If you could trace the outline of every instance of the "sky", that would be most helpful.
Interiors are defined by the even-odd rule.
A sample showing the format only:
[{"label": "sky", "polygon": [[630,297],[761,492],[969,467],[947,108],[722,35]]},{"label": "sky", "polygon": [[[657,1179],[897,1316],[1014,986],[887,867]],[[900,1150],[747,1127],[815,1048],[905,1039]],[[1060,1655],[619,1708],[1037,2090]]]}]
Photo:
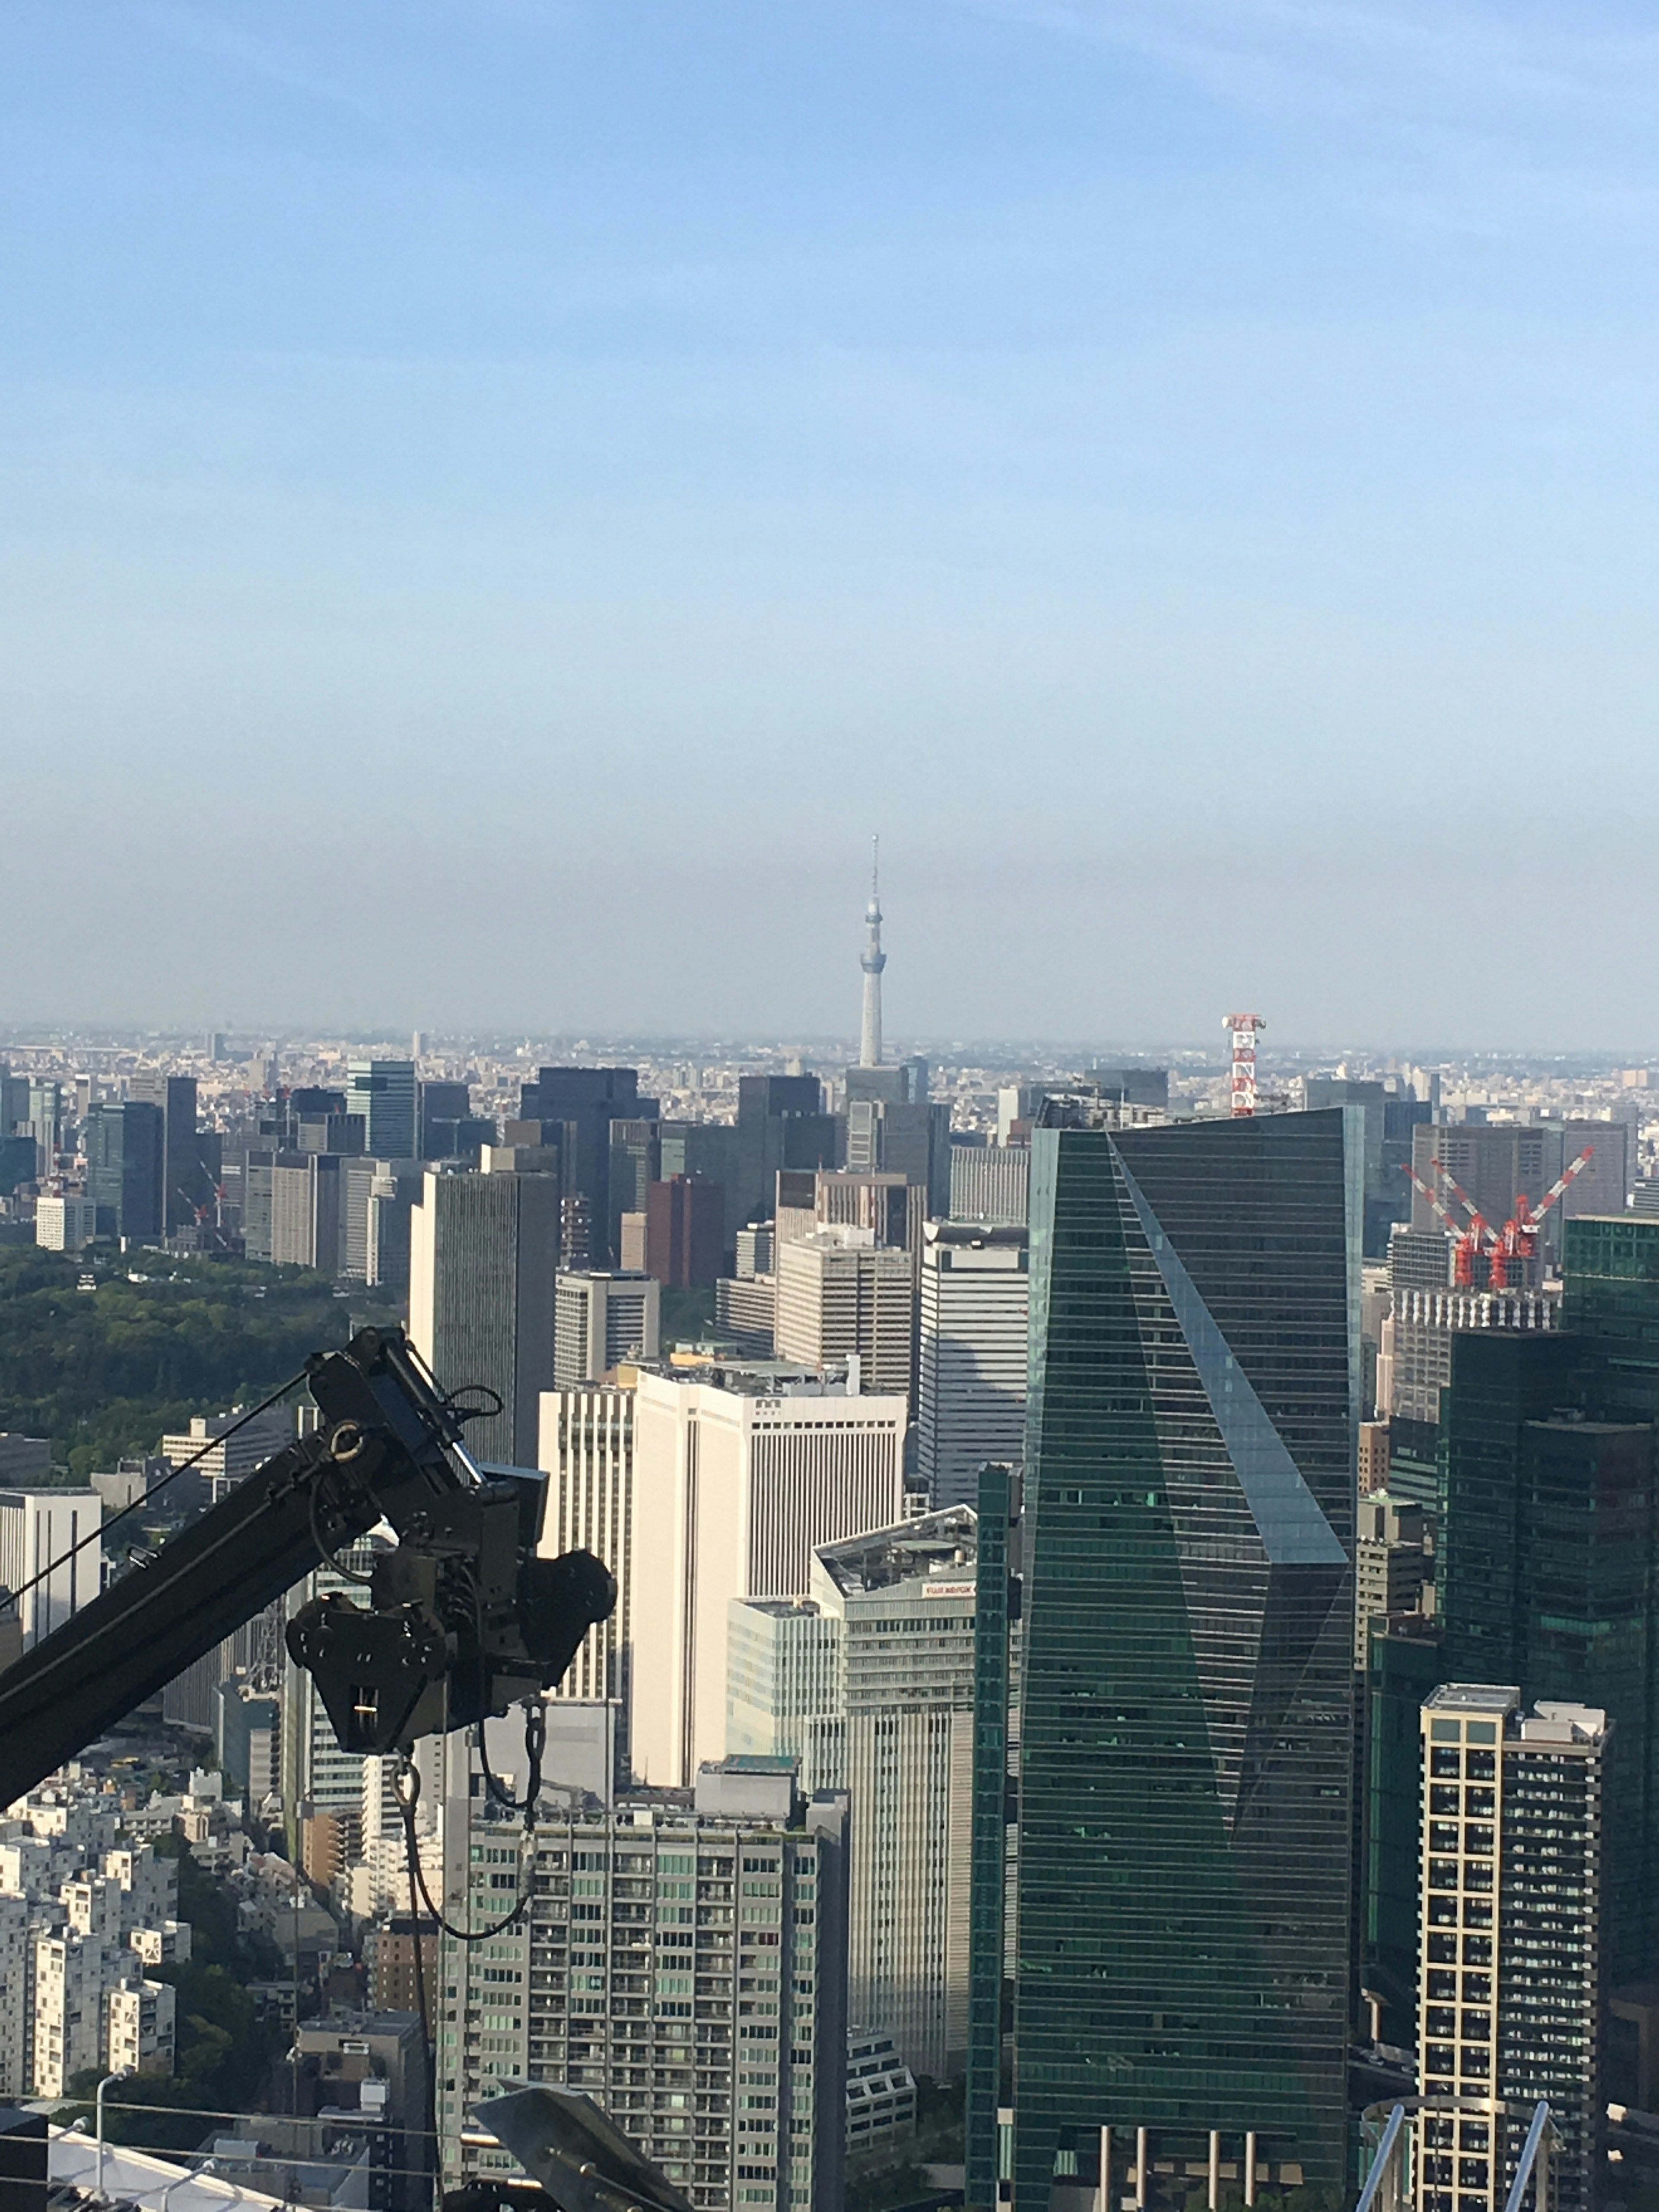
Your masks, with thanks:
[{"label": "sky", "polygon": [[890,1035],[1208,1039],[1243,1005],[1285,1041],[1659,1050],[1653,983],[1658,906],[1659,32],[1650,8],[1567,0],[10,0],[0,16],[0,877],[8,944],[0,1019],[455,1025],[768,1036],[855,1030],[870,835],[881,832]]}]

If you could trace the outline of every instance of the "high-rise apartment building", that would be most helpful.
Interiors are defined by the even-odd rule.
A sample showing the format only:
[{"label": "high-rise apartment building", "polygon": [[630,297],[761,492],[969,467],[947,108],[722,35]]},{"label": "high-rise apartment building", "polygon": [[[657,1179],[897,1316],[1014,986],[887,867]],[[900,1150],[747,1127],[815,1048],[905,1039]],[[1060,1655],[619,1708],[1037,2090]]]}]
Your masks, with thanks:
[{"label": "high-rise apartment building", "polygon": [[446,1887],[476,1924],[496,1919],[520,1881],[533,1892],[523,1921],[486,1944],[444,1943],[441,1982],[453,1991],[440,2032],[438,2121],[447,2188],[509,2160],[463,2145],[462,2120],[500,2082],[550,2081],[586,2092],[693,2206],[719,2212],[839,2206],[846,2126],[846,1801],[801,1802],[792,1773],[757,1764],[701,1772],[695,1794],[624,1805],[613,1814],[540,1820],[528,1836],[516,1821],[467,1822],[466,1799],[451,1800]]},{"label": "high-rise apartment building", "polygon": [[776,1253],[775,1342],[778,1357],[821,1368],[856,1357],[865,1384],[876,1393],[909,1394],[915,1342],[915,1261],[910,1252],[876,1245],[872,1231],[842,1226],[782,1243]]},{"label": "high-rise apartment building", "polygon": [[198,1095],[195,1078],[141,1073],[131,1078],[129,1094],[133,1100],[156,1107],[162,1115],[161,1206],[163,1226],[168,1231],[192,1223],[209,1194],[208,1181],[203,1170],[198,1140]]},{"label": "high-rise apartment building", "polygon": [[374,1057],[348,1062],[346,1095],[348,1113],[363,1118],[365,1152],[381,1160],[406,1160],[416,1157],[419,1129],[418,1096],[414,1060]]},{"label": "high-rise apartment building", "polygon": [[617,1601],[611,1616],[589,1630],[564,1676],[550,1693],[557,1698],[627,1702],[631,1636],[631,1556],[634,1480],[634,1392],[615,1388],[577,1387],[545,1392],[541,1399],[538,1465],[550,1477],[540,1551],[551,1559],[578,1548],[589,1551],[610,1569],[617,1583]]},{"label": "high-rise apartment building", "polygon": [[1029,1239],[1025,1228],[951,1222],[929,1222],[921,1254],[918,1406],[918,1471],[936,1508],[976,1500],[980,1467],[988,1462],[1017,1462],[1023,1454],[1029,1352]]},{"label": "high-rise apartment building", "polygon": [[641,1374],[635,1400],[631,1753],[635,1777],[653,1785],[688,1786],[702,1762],[725,1752],[728,1607],[733,1598],[806,1595],[817,1547],[896,1522],[901,1516],[907,1404],[902,1395],[860,1396],[835,1384],[781,1381],[764,1373],[727,1369],[720,1376]]},{"label": "high-rise apartment building", "polygon": [[410,1224],[410,1329],[411,1340],[446,1390],[480,1385],[500,1399],[501,1412],[468,1424],[469,1447],[482,1458],[530,1468],[537,1462],[540,1394],[554,1384],[554,1307],[559,1246],[559,1185],[556,1176],[539,1173],[428,1171]]},{"label": "high-rise apartment building", "polygon": [[1586,2212],[1595,2202],[1601,2110],[1601,2017],[1605,1988],[1601,1891],[1607,1811],[1604,1775],[1612,1731],[1602,1711],[1547,1700],[1526,1711],[1517,1688],[1453,1682],[1434,1691],[1421,1707],[1425,1832],[1421,1869],[1419,2093],[1427,2099],[1462,2099],[1461,2109],[1421,2112],[1419,2212],[1488,2212],[1507,2193],[1535,2104],[1545,2099],[1560,2142],[1551,2162],[1551,2202],[1564,2212]]},{"label": "high-rise apartment building", "polygon": [[[1213,2136],[1234,2161],[1252,2144],[1255,2181],[1338,2186],[1346,2171],[1352,1646],[1352,1494],[1361,1183],[1342,1110],[1140,1127],[1040,1129],[1033,1134],[1031,1392],[1028,1428],[1012,2159],[1016,2202],[1042,2203],[1057,2170],[1090,2179],[1107,2128],[1115,2158],[1207,2161]],[[969,2165],[981,2177],[995,2164],[976,2138]],[[1121,2166],[1102,2184],[1111,2203],[1121,2186]]]},{"label": "high-rise apartment building", "polygon": [[97,1234],[112,1238],[153,1237],[161,1234],[164,1159],[162,1110],[154,1104],[134,1100],[123,1103],[100,1102],[89,1107],[83,1137],[87,1169],[87,1194],[97,1209]]},{"label": "high-rise apartment building", "polygon": [[951,1149],[949,1218],[957,1221],[1024,1226],[1029,1219],[1030,1153],[1028,1143],[1014,1146],[954,1144]]},{"label": "high-rise apartment building", "polygon": [[102,1522],[102,1501],[97,1491],[62,1488],[0,1490],[0,1587],[20,1594],[15,1601],[26,1650],[64,1624],[100,1593],[102,1581],[102,1547],[97,1538]]},{"label": "high-rise apartment building", "polygon": [[558,1274],[556,1291],[554,1386],[562,1390],[575,1389],[611,1373],[620,1362],[656,1358],[659,1350],[660,1284],[647,1273],[572,1269]]}]

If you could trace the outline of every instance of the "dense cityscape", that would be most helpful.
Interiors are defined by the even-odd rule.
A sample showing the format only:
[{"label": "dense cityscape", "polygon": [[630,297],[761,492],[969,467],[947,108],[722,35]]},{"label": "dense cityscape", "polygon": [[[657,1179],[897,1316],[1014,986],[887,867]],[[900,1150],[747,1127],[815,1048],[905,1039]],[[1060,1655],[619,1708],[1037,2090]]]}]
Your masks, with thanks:
[{"label": "dense cityscape", "polygon": [[614,1577],[615,1601],[544,1694],[385,1752],[349,1748],[297,1626],[327,1605],[376,1606],[392,1529],[314,1545],[307,1570],[10,1806],[0,1851],[0,2091],[82,2143],[94,2088],[105,2188],[134,2197],[204,2167],[246,2201],[410,2207],[518,2171],[486,2108],[524,2083],[586,2092],[685,2204],[1336,2207],[1351,2200],[1395,2101],[1417,2116],[1413,2198],[1427,2212],[1492,2212],[1544,2100],[1560,2208],[1643,2203],[1659,2159],[1654,2050],[1659,1796],[1654,1426],[1659,1369],[1659,1085],[1638,1066],[1275,1052],[1260,1015],[1218,1021],[1218,1050],[884,1048],[881,907],[870,892],[856,1047],[594,1040],[9,1037],[0,1194],[0,1563],[11,1656],[34,1651],[284,1462],[320,1415],[287,1370],[362,1330],[398,1328],[465,1414],[469,1467],[535,1471],[540,1558],[591,1553]]},{"label": "dense cityscape", "polygon": [[1659,921],[1654,764],[1659,24],[1624,0],[13,0],[0,9],[0,2212],[1659,2212],[1659,1035],[1645,957]]}]

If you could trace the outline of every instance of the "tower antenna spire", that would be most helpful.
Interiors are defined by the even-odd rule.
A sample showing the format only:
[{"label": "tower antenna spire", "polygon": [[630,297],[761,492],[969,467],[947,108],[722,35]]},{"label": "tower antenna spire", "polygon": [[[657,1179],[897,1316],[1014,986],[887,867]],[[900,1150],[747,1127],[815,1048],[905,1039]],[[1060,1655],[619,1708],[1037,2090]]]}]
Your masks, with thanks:
[{"label": "tower antenna spire", "polygon": [[872,888],[866,915],[866,941],[860,962],[864,978],[860,1066],[878,1066],[882,1055],[882,1023],[881,975],[887,961],[880,939],[882,918],[878,897],[878,834],[872,836]]}]

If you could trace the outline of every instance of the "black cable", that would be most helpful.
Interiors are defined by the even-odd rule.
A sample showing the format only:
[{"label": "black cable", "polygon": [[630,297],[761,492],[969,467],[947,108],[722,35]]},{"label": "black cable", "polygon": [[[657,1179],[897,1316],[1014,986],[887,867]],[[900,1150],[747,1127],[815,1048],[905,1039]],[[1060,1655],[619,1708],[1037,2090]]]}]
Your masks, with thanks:
[{"label": "black cable", "polygon": [[526,1814],[526,1827],[532,1826],[531,1817],[540,1792],[542,1761],[546,1740],[546,1714],[544,1704],[539,1700],[526,1702],[526,1750],[529,1771],[526,1798],[521,1802],[514,1799],[495,1775],[489,1765],[487,1744],[487,1723],[480,1720],[477,1732],[477,1748],[483,1773],[489,1794],[500,1806],[513,1813]]},{"label": "black cable", "polygon": [[130,1516],[148,1509],[152,1499],[189,1468],[264,1413],[280,1402],[297,1384],[307,1379],[304,1369],[248,1411],[219,1436],[208,1439],[198,1449],[173,1467],[169,1474],[150,1486],[143,1498],[115,1513],[26,1582],[8,1594],[11,1603],[49,1577],[89,1544],[104,1540],[109,1530]]},{"label": "black cable", "polygon": [[424,2114],[432,2160],[430,2183],[434,2193],[441,2179],[441,2159],[438,2142],[436,2116],[436,2076],[439,2062],[439,2046],[429,2002],[423,1954],[422,1932],[417,1893],[424,1896],[424,1884],[420,1874],[417,1844],[414,1826],[414,1801],[411,1797],[404,1824],[410,1877],[410,1911],[413,1933],[414,1972],[418,2009],[428,2055]]},{"label": "black cable", "polygon": [[[526,1851],[524,1865],[525,1882],[513,1911],[498,1922],[483,1929],[465,1930],[449,1923],[429,1893],[420,1863],[415,1822],[420,1789],[419,1773],[406,1753],[394,1778],[393,1788],[403,1820],[410,1881],[443,1933],[467,1946],[501,1935],[522,1919],[533,1897],[534,1849]],[[526,1716],[526,1748],[533,1759],[532,1776],[538,1792],[541,1745],[532,1746],[532,1720]],[[533,1830],[536,1796],[533,1791],[523,1810],[526,1838]],[[545,1714],[541,1717],[542,1735],[544,1741]]]},{"label": "black cable", "polygon": [[343,1580],[364,1586],[373,1584],[373,1572],[362,1572],[349,1566],[327,1546],[319,1528],[319,1511],[322,1500],[323,1481],[320,1478],[311,1490],[308,1500],[308,1515],[311,1537],[325,1564]]}]

